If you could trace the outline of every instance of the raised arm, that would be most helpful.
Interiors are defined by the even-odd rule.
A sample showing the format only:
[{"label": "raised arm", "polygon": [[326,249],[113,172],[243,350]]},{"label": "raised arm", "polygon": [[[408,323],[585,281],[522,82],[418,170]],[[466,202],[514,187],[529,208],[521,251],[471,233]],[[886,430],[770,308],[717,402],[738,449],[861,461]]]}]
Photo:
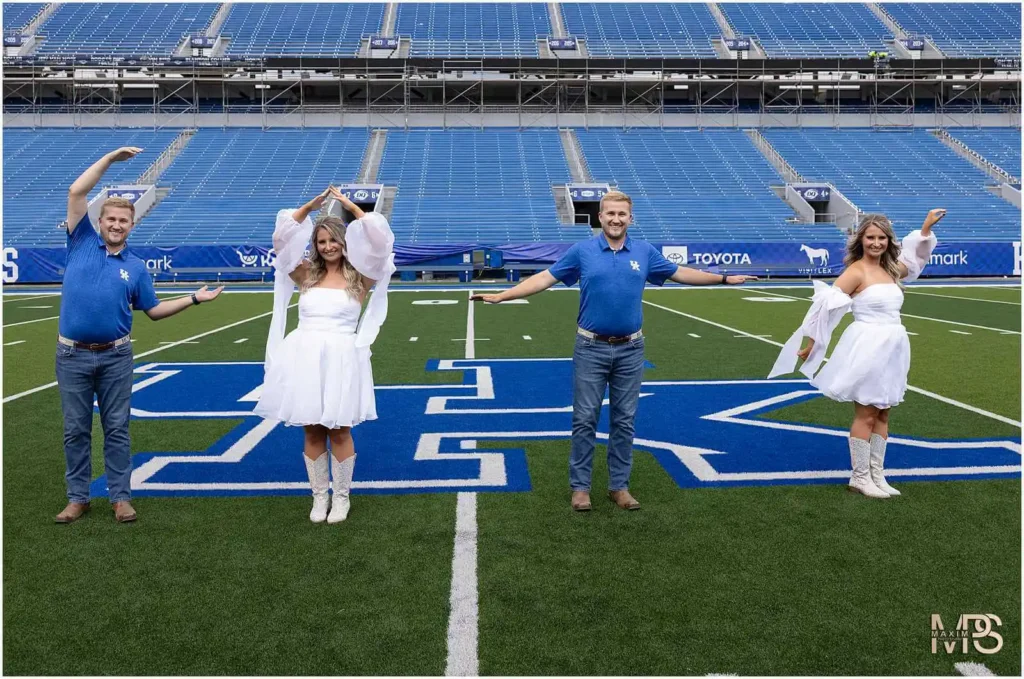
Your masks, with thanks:
[{"label": "raised arm", "polygon": [[[935,241],[932,237],[931,228],[946,215],[947,211],[939,208],[929,211],[919,232],[920,238],[913,233],[904,238],[903,247],[898,264],[901,280],[909,278],[916,279],[920,274],[927,262],[935,246]],[[908,261],[915,270],[912,272],[908,264]],[[908,251],[908,248],[915,251]]]},{"label": "raised arm", "polygon": [[477,294],[471,296],[470,300],[480,300],[494,304],[530,296],[554,286],[558,281],[547,269],[521,282],[516,286],[497,294]]},{"label": "raised arm", "polygon": [[124,161],[129,159],[140,153],[143,149],[136,147],[122,147],[103,156],[91,166],[69,187],[67,209],[67,218],[68,232],[71,233],[88,210],[88,194],[95,187],[112,163]]},{"label": "raised arm", "polygon": [[320,209],[326,199],[333,189],[333,187],[329,187],[327,190],[315,197],[298,209],[293,213],[292,217],[295,222],[301,223],[308,217],[310,213]]}]

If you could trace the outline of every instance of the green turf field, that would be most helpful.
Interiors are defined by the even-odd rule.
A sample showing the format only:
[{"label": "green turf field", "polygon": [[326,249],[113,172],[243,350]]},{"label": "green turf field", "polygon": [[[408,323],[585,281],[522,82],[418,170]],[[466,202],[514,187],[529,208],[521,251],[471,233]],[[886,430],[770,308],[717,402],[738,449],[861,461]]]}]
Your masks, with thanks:
[{"label": "green turf field", "polygon": [[[602,447],[595,456],[594,511],[582,516],[568,510],[567,440],[483,443],[526,450],[531,492],[462,494],[464,514],[457,539],[458,494],[353,495],[352,516],[341,526],[310,525],[308,497],[137,497],[138,523],[117,526],[105,499],[94,500],[92,513],[69,527],[51,521],[64,504],[61,416],[54,374],[56,319],[60,296],[25,298],[3,297],[4,673],[9,674],[351,674],[436,675],[467,663],[487,675],[952,674],[955,661],[983,662],[995,675],[1021,674],[1021,479],[893,482],[905,496],[879,503],[845,492],[843,483],[681,489],[650,453],[636,452],[631,488],[644,507],[639,513],[619,511],[598,492],[607,483]],[[909,290],[903,310],[912,345],[911,393],[890,419],[893,435],[955,439],[1020,438],[1021,288],[917,287]],[[387,321],[373,349],[374,376],[378,385],[459,381],[458,372],[425,372],[430,359],[571,356],[578,295],[573,291],[546,292],[521,305],[467,306],[468,291],[394,292]],[[759,379],[767,375],[781,345],[807,312],[806,288],[648,290],[644,306],[649,380]],[[270,294],[225,294],[218,300],[157,324],[138,314],[134,334],[137,362],[262,361],[270,317]],[[133,451],[203,451],[233,428],[239,420],[132,421]],[[937,612],[950,628],[960,614],[991,613],[1000,617],[1004,646],[997,655],[931,653],[929,620]],[[852,408],[818,398],[771,413],[772,420],[847,428]],[[459,598],[457,614],[471,614],[448,638],[453,585],[459,593],[476,591],[478,606]],[[452,583],[456,540],[474,547],[475,564],[458,560]],[[103,471],[98,420],[94,440],[94,475]],[[427,299],[456,301],[448,305],[413,305]]]}]

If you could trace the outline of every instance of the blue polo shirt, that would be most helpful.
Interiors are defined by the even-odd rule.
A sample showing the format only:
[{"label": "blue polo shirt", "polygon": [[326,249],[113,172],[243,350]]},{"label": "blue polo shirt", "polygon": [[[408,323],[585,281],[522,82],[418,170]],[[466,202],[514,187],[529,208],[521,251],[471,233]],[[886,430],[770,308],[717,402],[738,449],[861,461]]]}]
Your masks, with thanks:
[{"label": "blue polo shirt", "polygon": [[105,245],[86,214],[67,237],[67,255],[62,287],[62,299],[59,320],[59,331],[62,336],[82,343],[107,343],[129,334],[132,326],[132,307],[145,312],[158,304],[152,280],[143,261],[123,248],[117,255],[109,255]]},{"label": "blue polo shirt", "polygon": [[565,285],[573,285],[578,279],[580,283],[580,301],[578,325],[584,329],[601,335],[626,336],[642,328],[642,295],[646,281],[661,286],[679,268],[663,256],[660,251],[648,242],[627,237],[619,251],[612,250],[603,233],[597,237],[574,244],[548,271]]}]

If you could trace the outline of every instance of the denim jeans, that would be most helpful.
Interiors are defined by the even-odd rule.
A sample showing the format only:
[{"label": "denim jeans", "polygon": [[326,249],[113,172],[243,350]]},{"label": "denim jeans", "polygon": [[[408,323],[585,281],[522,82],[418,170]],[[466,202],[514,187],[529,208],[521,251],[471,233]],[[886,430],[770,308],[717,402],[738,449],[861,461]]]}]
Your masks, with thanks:
[{"label": "denim jeans", "polygon": [[67,496],[70,502],[84,503],[89,501],[89,489],[92,477],[91,456],[91,440],[94,397],[98,403],[104,435],[104,457],[110,501],[130,500],[130,478],[132,468],[129,435],[130,401],[133,378],[133,355],[131,342],[105,351],[94,351],[57,344],[56,373],[64,420],[64,446],[66,465]]},{"label": "denim jeans", "polygon": [[596,433],[606,386],[608,390],[610,406],[610,427],[608,445],[609,490],[627,490],[631,471],[635,413],[637,409],[644,368],[644,341],[643,337],[624,343],[614,345],[577,335],[573,358],[574,391],[571,452],[569,465],[570,485],[572,490],[590,491]]}]

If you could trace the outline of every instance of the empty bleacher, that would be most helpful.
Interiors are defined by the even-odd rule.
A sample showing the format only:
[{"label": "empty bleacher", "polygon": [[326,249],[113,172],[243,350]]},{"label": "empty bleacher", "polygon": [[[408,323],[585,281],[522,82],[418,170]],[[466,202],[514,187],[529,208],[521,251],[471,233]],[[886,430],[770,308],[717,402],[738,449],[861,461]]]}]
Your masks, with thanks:
[{"label": "empty bleacher", "polygon": [[239,128],[226,130],[200,129],[189,144],[162,175],[159,184],[172,187],[172,191],[141,223],[132,238],[135,244],[270,243],[277,210],[301,206],[332,183],[352,182],[357,177],[369,133],[364,129],[292,129],[264,130]]},{"label": "empty bleacher", "polygon": [[3,3],[3,17],[2,26],[4,31],[12,31],[24,28],[46,5],[46,3]]},{"label": "empty bleacher", "polygon": [[210,22],[218,7],[217,3],[62,3],[52,16],[45,21],[39,32],[45,39],[38,50],[40,54],[120,56],[135,55],[171,55],[185,34],[201,32]]},{"label": "empty bleacher", "polygon": [[951,128],[946,130],[950,135],[1015,177],[1019,179],[1021,174],[1021,129],[1007,128]]},{"label": "empty bleacher", "polygon": [[721,37],[721,30],[705,3],[669,3],[630,2],[626,3],[560,3],[564,24],[569,35],[586,38],[587,51],[593,57],[695,57],[716,58],[712,40]]},{"label": "empty bleacher", "polygon": [[756,36],[769,57],[807,58],[848,57],[865,58],[870,50],[886,49],[883,39],[890,31],[863,3],[723,3],[719,5],[738,35]]},{"label": "empty bleacher", "polygon": [[633,198],[634,232],[649,240],[656,241],[684,238],[711,241],[776,241],[794,239],[834,240],[840,233],[833,224],[787,224],[794,212],[769,187],[785,183],[741,130],[639,129],[626,132],[608,127],[576,131],[593,178],[615,184]]},{"label": "empty bleacher", "polygon": [[377,181],[399,187],[391,220],[397,240],[403,243],[487,243],[575,241],[590,234],[586,227],[560,225],[551,188],[552,184],[570,182],[570,174],[557,130],[550,129],[519,131],[508,129],[451,129],[443,130],[389,131]]},{"label": "empty bleacher", "polygon": [[505,57],[538,56],[537,39],[552,34],[547,7],[544,3],[400,3],[397,10],[396,35],[412,38],[411,55],[426,57]]},{"label": "empty bleacher", "polygon": [[989,56],[994,57],[1021,57],[1021,3],[965,3],[886,3],[881,6],[909,33],[928,36],[947,56],[956,57]]},{"label": "empty bleacher", "polygon": [[918,228],[929,210],[941,207],[950,211],[942,223],[942,237],[964,240],[1019,240],[1021,232],[1021,211],[984,188],[991,182],[988,176],[960,157],[926,130],[804,129],[776,128],[762,131],[764,135],[795,169],[809,179],[831,182],[864,212],[884,212],[892,221],[899,236]]},{"label": "empty bleacher", "polygon": [[89,198],[95,197],[103,186],[134,182],[178,134],[178,130],[147,131],[96,129],[37,129],[5,128],[3,150],[3,241],[5,245],[22,246],[64,246],[66,232],[56,226],[65,220],[68,188],[76,178],[104,154],[123,146],[138,146],[145,150],[131,161],[113,164],[104,175],[101,183]]},{"label": "empty bleacher", "polygon": [[220,32],[230,37],[227,52],[228,56],[249,57],[296,55],[316,57],[355,56],[359,51],[361,38],[380,33],[386,5],[382,3],[234,3]]}]

